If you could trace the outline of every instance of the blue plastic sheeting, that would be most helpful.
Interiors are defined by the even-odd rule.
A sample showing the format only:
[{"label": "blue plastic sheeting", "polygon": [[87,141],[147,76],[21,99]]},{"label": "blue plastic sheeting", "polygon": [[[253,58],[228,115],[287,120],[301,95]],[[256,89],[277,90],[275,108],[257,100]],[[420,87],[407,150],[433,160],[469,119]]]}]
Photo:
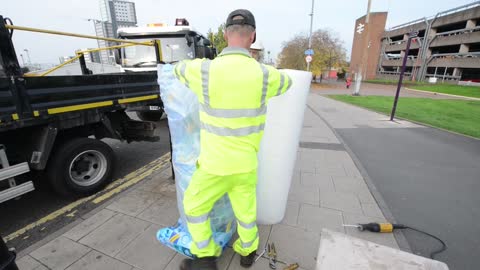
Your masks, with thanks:
[{"label": "blue plastic sheeting", "polygon": [[[160,242],[176,251],[189,257],[194,257],[190,252],[190,247],[192,240],[187,228],[183,205],[184,193],[196,168],[196,165],[200,149],[200,133],[199,104],[196,95],[175,78],[173,71],[174,65],[158,65],[158,81],[160,88],[160,94],[164,105],[164,109],[168,117],[168,121],[172,143],[172,161],[175,174],[175,178],[177,194],[177,203],[179,210],[180,218],[176,226],[160,229],[157,234],[157,238]],[[209,214],[213,235],[216,242],[224,249],[232,236],[235,229],[234,214],[229,200],[227,195],[218,200]]]}]

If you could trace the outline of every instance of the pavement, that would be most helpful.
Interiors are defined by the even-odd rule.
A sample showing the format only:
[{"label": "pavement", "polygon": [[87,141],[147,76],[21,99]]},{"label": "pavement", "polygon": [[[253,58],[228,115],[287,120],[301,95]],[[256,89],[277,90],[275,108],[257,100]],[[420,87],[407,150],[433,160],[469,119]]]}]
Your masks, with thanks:
[{"label": "pavement", "polygon": [[[354,90],[354,82],[350,88],[351,89],[346,89],[345,83],[341,81],[325,81],[321,84],[314,84],[312,89],[324,95],[351,94]],[[367,83],[362,83],[360,94],[366,96],[374,95],[377,96],[395,96],[397,85],[390,85]],[[400,93],[400,97],[430,98],[433,99],[453,99],[470,100],[471,98],[459,96],[454,96],[442,94],[432,92],[413,90],[402,86]]]},{"label": "pavement", "polygon": [[[396,249],[400,247],[405,250],[409,248],[402,234],[376,234],[342,226],[345,223],[384,222],[392,216],[381,196],[356,159],[348,150],[329,123],[320,116],[324,113],[334,113],[341,104],[311,92],[305,116],[285,217],[280,224],[259,226],[260,247],[264,247],[267,242],[275,242],[279,262],[278,269],[283,269],[287,264],[298,263],[302,270],[315,270],[322,229],[327,229],[370,241]],[[17,261],[20,269],[129,269],[178,269],[183,257],[157,242],[155,235],[158,229],[175,224],[178,216],[175,187],[169,166],[165,166],[129,189],[106,201],[94,210],[21,252]],[[242,269],[239,264],[239,256],[228,246],[219,260],[219,269]],[[345,105],[345,110],[340,110],[345,117],[339,120],[339,125],[357,127],[350,122],[361,117],[361,113],[355,107]],[[399,124],[385,121],[379,115],[368,119],[380,127],[391,128],[398,128]],[[261,257],[258,262],[253,266],[253,270],[269,269],[268,260]],[[401,120],[402,126],[418,128],[418,126]]]},{"label": "pavement", "polygon": [[[480,262],[476,256],[480,251],[480,225],[480,198],[478,194],[480,187],[480,140],[437,129],[414,124],[405,121],[389,122],[387,116],[322,97],[323,91],[315,91],[316,95],[310,95],[309,104],[319,104],[317,112],[327,122],[349,148],[364,169],[365,173],[381,195],[396,221],[424,230],[441,238],[448,244],[448,250],[438,255],[437,259],[447,263],[451,269],[480,269]],[[415,232],[406,231],[405,236],[413,252],[426,256],[434,249],[439,247],[438,242]],[[364,93],[376,91],[365,89]]]}]

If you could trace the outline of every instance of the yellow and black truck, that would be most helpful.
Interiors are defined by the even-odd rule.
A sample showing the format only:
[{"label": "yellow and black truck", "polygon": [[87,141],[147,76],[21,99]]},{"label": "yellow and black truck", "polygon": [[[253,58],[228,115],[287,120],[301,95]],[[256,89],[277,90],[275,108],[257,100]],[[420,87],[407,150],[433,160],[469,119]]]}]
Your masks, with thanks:
[{"label": "yellow and black truck", "polygon": [[[104,138],[112,138],[128,142],[135,141],[158,141],[158,137],[154,136],[155,122],[132,120],[126,112],[133,108],[152,106],[162,107],[156,71],[122,72],[107,74],[90,74],[82,54],[77,55],[83,75],[67,76],[33,76],[23,73],[18,61],[12,41],[13,31],[30,29],[14,26],[8,19],[0,18],[0,203],[35,189],[33,183],[25,174],[30,171],[45,171],[49,182],[57,193],[68,195],[85,195],[98,191],[110,181],[114,163],[113,150],[100,139]],[[134,45],[154,47],[156,64],[163,63],[160,40],[153,39],[138,45],[129,39],[127,44],[111,46],[114,49]],[[185,40],[195,56],[195,44],[189,44],[193,34],[186,33]],[[66,34],[58,32],[52,34]]]}]

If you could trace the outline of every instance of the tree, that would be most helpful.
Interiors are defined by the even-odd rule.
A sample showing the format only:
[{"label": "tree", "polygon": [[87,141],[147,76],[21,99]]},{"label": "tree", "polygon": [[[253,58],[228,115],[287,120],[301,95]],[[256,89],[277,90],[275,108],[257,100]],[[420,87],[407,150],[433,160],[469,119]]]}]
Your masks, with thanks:
[{"label": "tree", "polygon": [[[319,29],[312,34],[312,48],[314,51],[313,60],[310,65],[313,74],[320,74],[323,70],[331,68],[346,67],[346,51],[341,40],[335,34],[328,30]],[[279,57],[279,62],[278,66],[281,68],[285,68],[302,70],[306,70],[306,64],[304,52],[308,47],[308,35],[304,34],[298,34],[290,40],[283,43],[283,47]]]},{"label": "tree", "polygon": [[226,46],[227,48],[227,43],[224,37],[225,25],[226,24],[222,24],[218,27],[217,32],[213,32],[210,28],[207,34],[207,38],[211,41],[213,45],[216,49],[219,54]]}]

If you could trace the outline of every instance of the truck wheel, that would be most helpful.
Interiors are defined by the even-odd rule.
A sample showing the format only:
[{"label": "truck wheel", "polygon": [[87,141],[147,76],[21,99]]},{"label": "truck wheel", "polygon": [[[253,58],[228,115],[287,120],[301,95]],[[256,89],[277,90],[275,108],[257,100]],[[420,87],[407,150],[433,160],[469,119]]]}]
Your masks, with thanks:
[{"label": "truck wheel", "polygon": [[155,122],[160,121],[160,120],[163,115],[163,110],[159,110],[161,111],[144,111],[136,112],[138,118],[144,121],[148,121]]},{"label": "truck wheel", "polygon": [[98,191],[104,187],[111,179],[114,163],[114,154],[110,146],[99,140],[87,138],[76,138],[60,145],[55,151],[49,163],[47,171],[47,175],[51,184],[55,191],[65,196],[74,195],[87,195]]}]

